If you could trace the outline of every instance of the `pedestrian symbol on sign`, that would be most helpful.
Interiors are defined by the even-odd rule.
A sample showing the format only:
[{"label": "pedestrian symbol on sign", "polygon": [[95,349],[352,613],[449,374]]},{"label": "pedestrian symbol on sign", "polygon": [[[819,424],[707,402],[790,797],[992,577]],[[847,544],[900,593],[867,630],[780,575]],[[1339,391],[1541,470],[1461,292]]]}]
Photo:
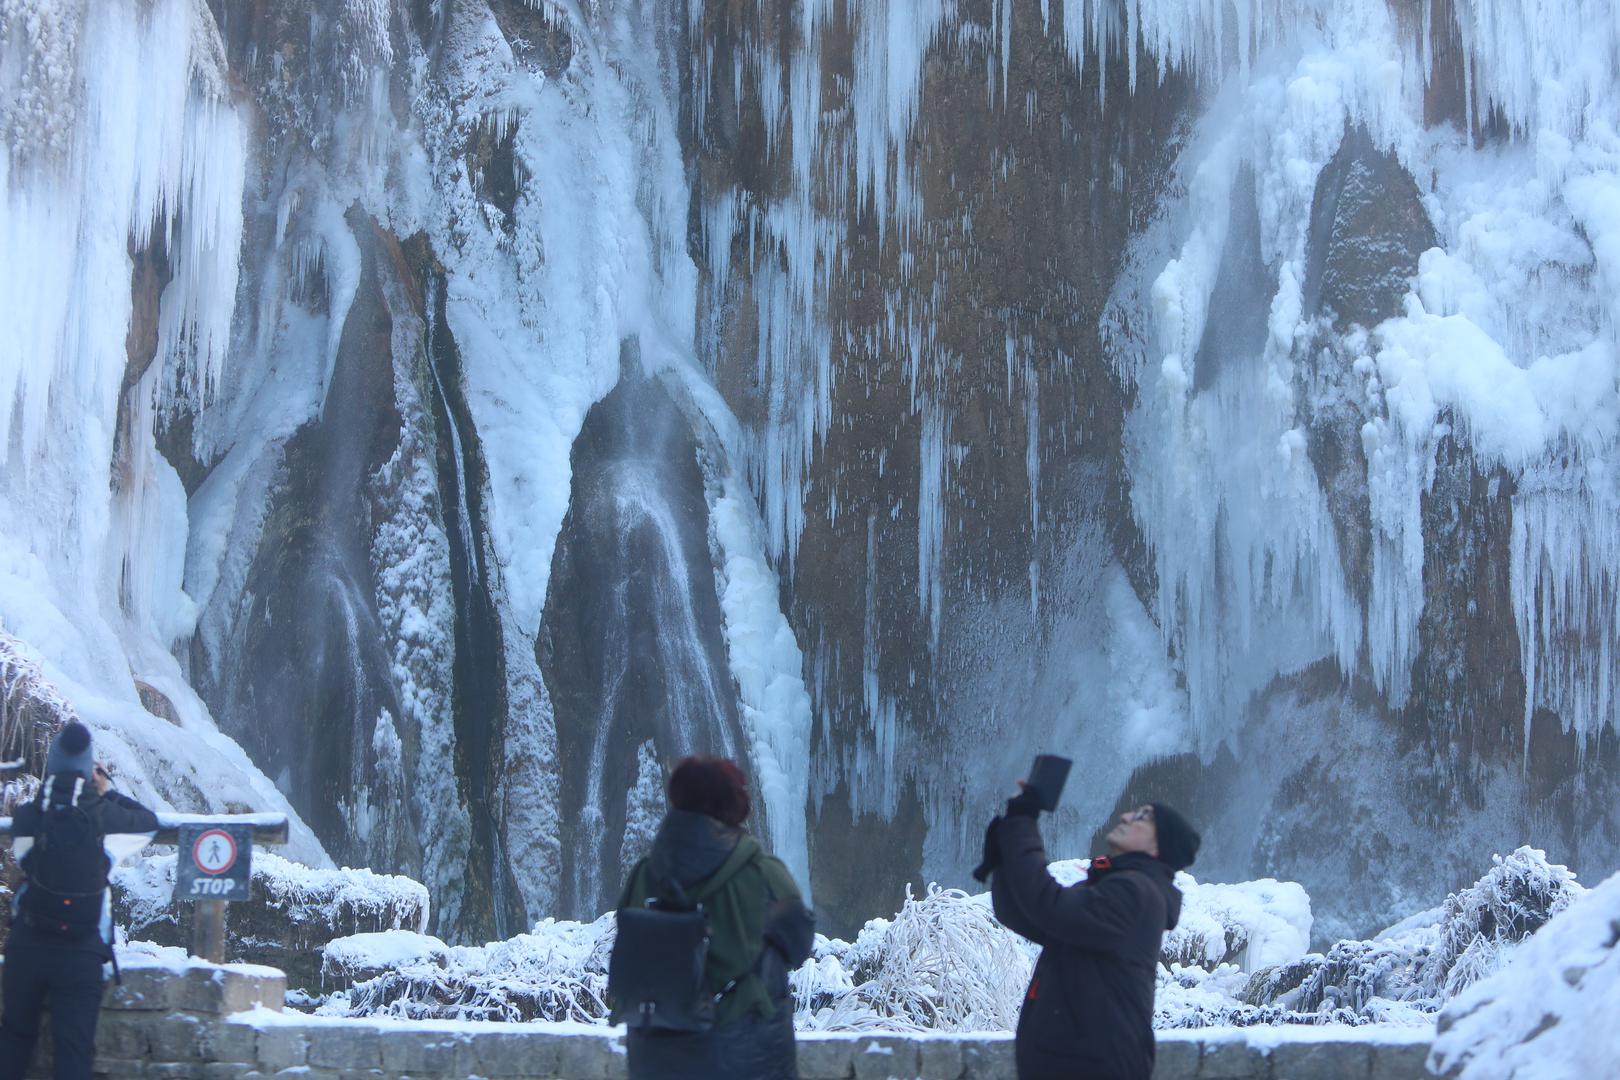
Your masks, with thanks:
[{"label": "pedestrian symbol on sign", "polygon": [[237,860],[237,844],[228,832],[218,829],[211,829],[204,832],[198,837],[193,846],[193,858],[198,869],[207,874],[216,875],[224,873],[230,869]]}]

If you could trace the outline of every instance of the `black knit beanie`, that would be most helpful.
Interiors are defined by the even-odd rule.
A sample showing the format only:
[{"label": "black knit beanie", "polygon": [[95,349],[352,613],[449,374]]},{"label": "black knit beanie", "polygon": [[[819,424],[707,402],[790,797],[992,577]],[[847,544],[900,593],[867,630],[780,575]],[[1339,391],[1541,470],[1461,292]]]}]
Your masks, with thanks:
[{"label": "black knit beanie", "polygon": [[47,756],[46,775],[79,775],[89,780],[93,774],[94,760],[91,750],[91,732],[82,724],[74,720],[62,728],[51,742]]},{"label": "black knit beanie", "polygon": [[1151,803],[1157,835],[1158,858],[1175,870],[1182,870],[1193,864],[1201,842],[1200,835],[1181,814],[1166,804]]}]

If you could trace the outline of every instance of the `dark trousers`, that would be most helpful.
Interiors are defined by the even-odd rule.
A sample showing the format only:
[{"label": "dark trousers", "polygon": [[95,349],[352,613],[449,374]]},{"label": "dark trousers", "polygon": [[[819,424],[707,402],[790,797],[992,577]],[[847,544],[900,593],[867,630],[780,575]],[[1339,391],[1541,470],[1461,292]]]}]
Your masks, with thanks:
[{"label": "dark trousers", "polygon": [[90,946],[41,940],[21,928],[14,928],[7,940],[3,970],[3,1014],[0,1018],[0,1080],[21,1080],[27,1072],[37,1040],[42,1013],[48,1002],[52,1019],[55,1080],[89,1080],[92,1074],[95,1036],[103,986],[102,956]]},{"label": "dark trousers", "polygon": [[702,1033],[643,1034],[631,1029],[625,1037],[629,1078],[636,1080],[798,1080],[795,1040],[791,1005],[783,1004],[775,1018],[766,1019],[750,1013]]}]

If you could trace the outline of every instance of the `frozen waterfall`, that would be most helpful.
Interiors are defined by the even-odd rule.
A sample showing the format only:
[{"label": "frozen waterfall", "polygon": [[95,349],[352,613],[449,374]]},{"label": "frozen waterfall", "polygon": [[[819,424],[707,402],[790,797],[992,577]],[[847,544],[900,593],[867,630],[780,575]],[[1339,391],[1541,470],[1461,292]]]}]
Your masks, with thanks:
[{"label": "frozen waterfall", "polygon": [[295,856],[408,873],[428,884],[441,937],[479,939],[603,908],[658,810],[662,770],[690,751],[737,755],[754,781],[760,831],[842,931],[896,907],[906,881],[961,882],[989,814],[1036,750],[1067,750],[1085,766],[1051,839],[1078,856],[1119,801],[1162,793],[1211,824],[1208,874],[1297,878],[1321,899],[1324,929],[1363,932],[1427,884],[1407,857],[1438,815],[1457,824],[1436,859],[1457,885],[1485,848],[1535,843],[1587,875],[1615,867],[1620,609],[1620,13],[1606,0],[1207,0],[648,2],[12,0],[0,9],[0,644],[29,658],[99,732],[136,793],[179,810],[250,806],[295,814]]}]

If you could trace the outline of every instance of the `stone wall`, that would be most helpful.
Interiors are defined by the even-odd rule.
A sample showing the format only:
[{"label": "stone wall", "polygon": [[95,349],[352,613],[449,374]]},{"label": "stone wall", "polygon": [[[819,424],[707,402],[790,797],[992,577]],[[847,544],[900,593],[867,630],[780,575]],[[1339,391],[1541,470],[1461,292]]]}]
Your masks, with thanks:
[{"label": "stone wall", "polygon": [[[541,1080],[623,1080],[626,1074],[622,1040],[615,1030],[578,1025],[533,1025],[329,1019],[282,1011],[285,976],[271,968],[130,960],[124,970],[122,985],[110,985],[103,1004],[95,1075],[113,1080],[258,1080],[271,1077],[460,1080],[477,1077]],[[1322,1029],[1226,1029],[1218,1031],[1164,1033],[1153,1080],[1412,1080],[1425,1076],[1426,1039],[1396,1044],[1346,1040]],[[1011,1036],[808,1036],[799,1039],[800,1080],[1014,1080]],[[42,1037],[29,1078],[50,1076],[49,1030]]]}]

